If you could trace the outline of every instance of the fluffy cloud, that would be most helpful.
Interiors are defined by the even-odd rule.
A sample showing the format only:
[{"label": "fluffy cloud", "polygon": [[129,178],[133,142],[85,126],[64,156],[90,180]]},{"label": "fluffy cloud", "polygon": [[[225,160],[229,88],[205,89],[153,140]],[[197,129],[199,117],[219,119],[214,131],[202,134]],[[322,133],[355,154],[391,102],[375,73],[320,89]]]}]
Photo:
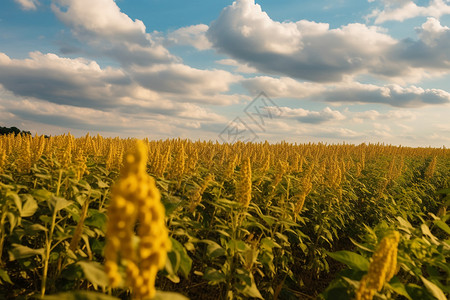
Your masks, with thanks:
[{"label": "fluffy cloud", "polygon": [[364,84],[352,81],[329,84],[324,84],[305,82],[301,82],[286,77],[276,78],[265,76],[261,76],[242,80],[242,85],[253,94],[259,91],[263,90],[273,98],[282,98],[305,99],[335,103],[373,103],[384,104],[397,107],[418,107],[426,105],[441,104],[450,103],[450,93],[440,89],[425,89],[413,85],[405,87],[395,84],[389,84],[381,86],[370,84]]},{"label": "fluffy cloud", "polygon": [[[12,59],[5,54],[0,53],[0,86],[20,97],[39,99],[59,105],[93,109],[101,111],[115,111],[131,114],[169,115],[184,118],[207,120],[218,120],[221,116],[209,112],[191,102],[198,102],[221,105],[239,101],[238,95],[225,95],[220,92],[228,90],[228,84],[238,79],[226,71],[209,71],[193,69],[183,65],[165,65],[143,72],[130,73],[121,69],[108,67],[103,69],[94,61],[78,58],[73,59],[60,57],[54,54],[43,54],[39,52],[32,52],[29,59]],[[166,79],[155,82],[157,78]],[[175,84],[177,88],[170,85]]]},{"label": "fluffy cloud", "polygon": [[297,22],[275,22],[252,0],[239,0],[224,9],[218,18],[211,25],[207,33],[208,37],[218,51],[229,55],[238,60],[243,61],[262,71],[279,74],[316,81],[340,81],[345,74],[354,74],[362,72],[366,69],[381,63],[378,54],[387,51],[396,41],[375,27],[368,27],[362,24],[350,24],[337,29],[330,29],[328,24],[312,22],[304,20]]},{"label": "fluffy cloud", "polygon": [[342,102],[347,103],[351,102],[364,103],[380,103],[398,107],[416,107],[434,104],[443,104],[450,103],[450,93],[439,89],[425,89],[415,86],[402,87],[394,84],[390,84],[382,86],[378,86],[370,84],[363,84],[355,82],[337,85],[318,95],[314,98],[329,102]]},{"label": "fluffy cloud", "polygon": [[177,45],[189,45],[194,47],[199,50],[205,50],[210,49],[212,45],[206,37],[205,34],[208,29],[208,25],[202,24],[194,25],[180,28],[168,34],[166,41],[167,46],[174,44]]},{"label": "fluffy cloud", "polygon": [[397,40],[386,34],[382,28],[356,23],[347,25],[331,30],[327,24],[301,20],[297,22],[276,22],[269,17],[254,0],[237,0],[232,5],[225,8],[207,31],[207,36],[217,50],[232,57],[232,58],[257,69],[262,72],[319,82],[336,82],[362,74],[367,74],[400,82],[415,81],[425,77],[437,74],[445,74],[450,72],[450,52],[446,51],[450,43],[450,32],[448,28],[440,25],[438,19],[429,19],[418,32],[419,40]]},{"label": "fluffy cloud", "polygon": [[[111,109],[100,109],[89,107],[75,107],[71,105],[59,104],[33,98],[17,96],[7,91],[0,86],[0,116],[4,124],[21,125],[28,129],[41,128],[40,134],[47,130],[60,133],[69,131],[82,133],[87,131],[100,132],[107,135],[138,136],[148,136],[150,127],[152,136],[156,138],[161,138],[169,136],[176,137],[186,133],[188,128],[196,130],[203,126],[219,122],[226,123],[225,118],[202,107],[188,103],[175,103],[168,101],[158,107],[117,106]],[[58,127],[65,129],[58,131]]]},{"label": "fluffy cloud", "polygon": [[412,1],[408,0],[398,0],[394,1],[390,0],[382,0],[383,5],[383,9],[374,9],[365,19],[374,19],[374,24],[379,24],[383,23],[387,21],[404,21],[404,20],[420,16],[433,17],[438,18],[442,16],[450,13],[450,1],[438,0],[431,0],[428,6],[420,6]]},{"label": "fluffy cloud", "polygon": [[[157,65],[149,67],[133,67],[132,72],[134,77],[139,84],[145,88],[166,94],[171,94],[175,95],[179,98],[183,98],[192,100],[196,99],[201,102],[210,102],[216,96],[228,91],[231,84],[239,80],[241,76],[237,76],[222,70],[204,70],[193,68],[183,64],[167,64],[165,65]],[[224,101],[232,99],[224,95]],[[217,104],[230,104],[226,102]]]},{"label": "fluffy cloud", "polygon": [[37,1],[39,0],[13,0],[20,5],[22,9],[27,10],[36,10],[38,5],[41,4]]},{"label": "fluffy cloud", "polygon": [[239,73],[255,73],[258,71],[255,68],[248,66],[248,64],[238,62],[238,61],[231,59],[222,59],[215,62],[222,65],[224,65],[236,67],[235,71]]},{"label": "fluffy cloud", "polygon": [[160,44],[152,40],[150,34],[146,33],[146,28],[144,24],[141,20],[132,20],[126,14],[122,13],[116,3],[111,0],[98,0],[94,1],[86,0],[55,0],[52,4],[52,9],[56,16],[65,24],[72,29],[73,34],[80,40],[88,43],[96,49],[116,59],[125,65],[135,64],[140,65],[149,65],[155,63],[159,63],[175,61],[178,59],[171,55],[167,49]]},{"label": "fluffy cloud", "polygon": [[60,104],[66,104],[81,107],[113,107],[118,104],[118,98],[127,94],[127,87],[130,83],[129,79],[122,70],[111,68],[101,69],[99,65],[95,62],[80,58],[75,59],[63,58],[53,54],[43,54],[39,52],[32,52],[29,59],[20,60],[9,58],[6,54],[0,53],[0,83],[7,89],[17,95],[37,98]]},{"label": "fluffy cloud", "polygon": [[[306,110],[302,108],[298,108],[280,107],[282,112],[280,117],[285,118],[289,118],[294,119],[302,123],[317,124],[333,121],[340,121],[346,119],[346,118],[341,112],[333,110],[328,107],[320,111],[314,111]],[[268,108],[270,111],[271,107]]]}]

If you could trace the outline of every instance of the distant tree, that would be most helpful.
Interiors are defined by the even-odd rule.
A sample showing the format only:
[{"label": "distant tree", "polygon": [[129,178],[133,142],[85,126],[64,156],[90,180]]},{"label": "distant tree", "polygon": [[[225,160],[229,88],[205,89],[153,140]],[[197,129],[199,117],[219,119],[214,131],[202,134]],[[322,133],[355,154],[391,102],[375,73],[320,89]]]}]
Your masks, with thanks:
[{"label": "distant tree", "polygon": [[1,127],[0,125],[0,135],[5,135],[13,133],[15,135],[21,134],[25,134],[27,135],[32,134],[28,131],[22,131],[16,127]]}]

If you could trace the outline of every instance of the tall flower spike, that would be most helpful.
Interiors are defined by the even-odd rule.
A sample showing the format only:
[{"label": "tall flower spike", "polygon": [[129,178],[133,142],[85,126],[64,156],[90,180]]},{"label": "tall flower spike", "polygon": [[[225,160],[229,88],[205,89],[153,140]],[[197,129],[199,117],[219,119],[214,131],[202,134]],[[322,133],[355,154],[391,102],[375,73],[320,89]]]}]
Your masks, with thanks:
[{"label": "tall flower spike", "polygon": [[242,165],[240,172],[240,176],[236,189],[236,195],[239,203],[245,208],[249,206],[251,200],[252,186],[252,179],[250,159],[248,158],[247,158]]},{"label": "tall flower spike", "polygon": [[[121,175],[112,190],[110,206],[108,210],[109,221],[107,226],[105,256],[105,270],[113,287],[120,285],[121,279],[118,270],[118,262],[119,254],[126,271],[127,278],[126,283],[132,290],[134,298],[139,299],[155,297],[155,286],[156,272],[164,266],[168,250],[171,246],[164,220],[165,214],[164,208],[160,201],[160,193],[155,184],[155,180],[146,173],[148,149],[142,141],[137,141],[133,150],[125,156],[124,166],[121,171]],[[139,239],[137,246],[133,246],[134,229],[138,222],[137,234]]]},{"label": "tall flower spike", "polygon": [[377,291],[380,291],[383,287],[385,282],[389,282],[396,273],[397,261],[397,248],[400,238],[400,234],[395,231],[388,236],[384,237],[378,246],[376,251],[373,256],[370,264],[368,273],[364,276],[360,282],[360,288],[356,291],[355,300],[371,300]]}]

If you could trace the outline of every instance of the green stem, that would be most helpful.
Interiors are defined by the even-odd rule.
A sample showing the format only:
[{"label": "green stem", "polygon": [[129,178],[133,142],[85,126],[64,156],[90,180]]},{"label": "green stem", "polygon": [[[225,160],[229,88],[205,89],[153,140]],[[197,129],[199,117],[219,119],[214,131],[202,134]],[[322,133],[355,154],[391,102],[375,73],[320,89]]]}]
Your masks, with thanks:
[{"label": "green stem", "polygon": [[59,196],[60,189],[61,185],[62,175],[62,169],[60,169],[59,172],[58,182],[57,185],[56,196]]},{"label": "green stem", "polygon": [[[53,236],[55,226],[56,222],[56,216],[57,212],[55,208],[53,214],[52,218],[52,222],[48,238],[46,234],[46,245],[44,255],[44,267],[42,280],[41,285],[41,298],[43,298],[45,294],[46,288],[48,269],[50,255],[51,249],[51,244]],[[59,186],[58,184],[58,188],[59,190]],[[60,174],[62,173],[61,171]]]},{"label": "green stem", "polygon": [[2,258],[3,248],[5,236],[5,230],[4,226],[6,217],[7,210],[3,210],[0,222],[0,266],[4,265],[3,264]]}]

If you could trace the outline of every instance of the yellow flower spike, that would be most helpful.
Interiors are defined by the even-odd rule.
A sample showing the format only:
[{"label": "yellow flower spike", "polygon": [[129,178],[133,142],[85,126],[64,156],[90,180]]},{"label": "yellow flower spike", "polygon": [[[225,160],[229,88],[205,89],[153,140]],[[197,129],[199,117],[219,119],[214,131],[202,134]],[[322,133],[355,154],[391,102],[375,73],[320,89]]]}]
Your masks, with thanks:
[{"label": "yellow flower spike", "polygon": [[236,196],[238,201],[242,206],[243,207],[247,208],[249,205],[251,200],[252,194],[252,177],[250,160],[248,157],[244,162],[241,167],[239,180],[237,184],[236,191]]},{"label": "yellow flower spike", "polygon": [[396,270],[397,256],[397,248],[400,238],[400,234],[395,231],[391,234],[383,238],[372,258],[372,262],[370,264],[368,273],[364,276],[360,282],[360,286],[355,295],[355,300],[372,300],[372,299],[376,292],[381,290],[386,282],[390,281],[395,274]]},{"label": "yellow flower spike", "polygon": [[[112,283],[116,283],[114,270],[111,263],[116,263],[118,251],[122,260],[122,264],[126,266],[127,281],[135,298],[140,299],[153,297],[155,293],[154,285],[157,271],[164,266],[168,251],[171,245],[165,225],[164,214],[164,208],[160,202],[160,193],[156,187],[154,179],[146,173],[147,165],[147,146],[141,141],[137,141],[125,158],[120,178],[112,189],[110,206],[108,212],[109,219],[106,236],[107,240],[105,251],[108,255],[104,266],[110,266],[105,269]],[[137,222],[139,225],[137,231],[140,243],[133,247],[134,228]],[[146,278],[143,274],[147,274],[151,277]]]}]

